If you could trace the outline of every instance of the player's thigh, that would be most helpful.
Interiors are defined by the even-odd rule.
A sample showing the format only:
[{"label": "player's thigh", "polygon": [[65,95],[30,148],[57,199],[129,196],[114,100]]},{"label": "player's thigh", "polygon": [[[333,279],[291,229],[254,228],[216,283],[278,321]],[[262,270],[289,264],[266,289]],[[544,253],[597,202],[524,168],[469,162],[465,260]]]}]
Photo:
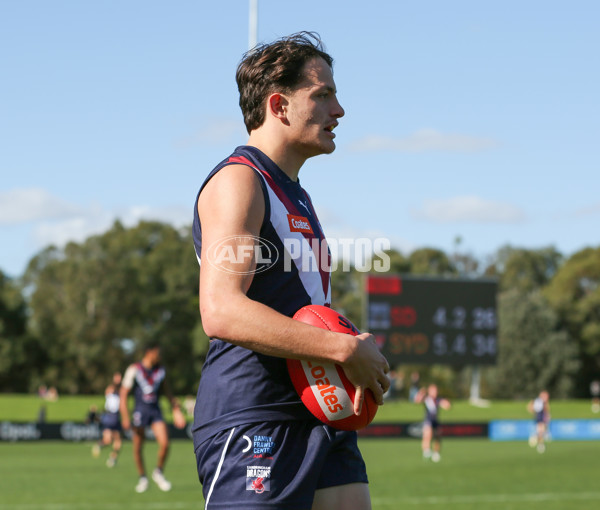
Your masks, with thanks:
[{"label": "player's thigh", "polygon": [[113,448],[118,449],[121,447],[122,440],[121,439],[121,435],[120,431],[116,430],[112,432],[112,440]]},{"label": "player's thigh", "polygon": [[151,424],[151,428],[158,444],[163,446],[168,444],[169,440],[168,436],[168,432],[166,424],[164,421],[156,421]]},{"label": "player's thigh", "polygon": [[102,430],[102,441],[104,445],[108,445],[111,443],[112,439],[112,432],[110,429],[106,428]]},{"label": "player's thigh", "polygon": [[132,437],[131,437],[134,449],[135,450],[139,450],[143,444],[145,440],[145,431],[144,427],[132,427]]},{"label": "player's thigh", "polygon": [[313,505],[311,510],[371,510],[371,504],[369,486],[365,483],[354,483],[350,484],[337,486],[316,490],[314,498]]},{"label": "player's thigh", "polygon": [[424,424],[422,430],[422,436],[423,440],[427,440],[425,441],[431,440],[433,433],[433,427],[429,424]]}]

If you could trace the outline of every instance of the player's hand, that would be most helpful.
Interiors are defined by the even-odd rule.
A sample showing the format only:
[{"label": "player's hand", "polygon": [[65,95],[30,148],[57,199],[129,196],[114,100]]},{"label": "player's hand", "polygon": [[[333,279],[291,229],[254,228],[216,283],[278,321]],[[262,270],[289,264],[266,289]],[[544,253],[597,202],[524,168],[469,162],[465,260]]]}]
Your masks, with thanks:
[{"label": "player's hand", "polygon": [[121,423],[123,430],[127,431],[128,430],[131,428],[130,418],[128,416],[125,416],[121,418]]},{"label": "player's hand", "polygon": [[354,404],[354,411],[357,416],[361,412],[366,390],[370,390],[374,396],[375,402],[379,405],[383,405],[383,395],[389,388],[391,383],[387,375],[390,369],[388,362],[380,352],[376,344],[374,336],[368,333],[362,333],[353,338],[357,340],[356,348],[352,356],[343,366],[344,371],[349,380],[353,383],[356,389]]},{"label": "player's hand", "polygon": [[187,423],[185,417],[182,412],[180,408],[176,407],[178,408],[173,409],[173,422],[175,427],[179,429],[184,429]]}]

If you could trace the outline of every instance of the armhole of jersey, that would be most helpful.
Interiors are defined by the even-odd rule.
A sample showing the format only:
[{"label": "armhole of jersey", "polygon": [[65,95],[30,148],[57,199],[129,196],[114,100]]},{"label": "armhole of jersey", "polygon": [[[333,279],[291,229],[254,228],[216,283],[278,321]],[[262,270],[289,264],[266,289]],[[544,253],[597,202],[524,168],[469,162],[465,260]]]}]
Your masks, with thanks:
[{"label": "armhole of jersey", "polygon": [[264,177],[261,174],[260,170],[248,164],[240,162],[232,162],[225,164],[211,175],[203,184],[198,193],[196,200],[196,214],[198,214],[197,208],[200,195],[208,182],[221,170],[227,166],[234,165],[244,165],[253,170],[259,181],[263,194],[265,210],[260,232],[262,235],[270,220],[271,212],[271,208],[269,196]]}]

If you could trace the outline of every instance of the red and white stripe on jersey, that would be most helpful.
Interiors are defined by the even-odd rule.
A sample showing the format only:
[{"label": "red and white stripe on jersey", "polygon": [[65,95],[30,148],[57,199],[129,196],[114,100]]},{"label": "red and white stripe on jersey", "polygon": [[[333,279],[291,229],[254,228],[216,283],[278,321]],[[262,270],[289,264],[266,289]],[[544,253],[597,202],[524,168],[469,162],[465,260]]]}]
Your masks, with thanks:
[{"label": "red and white stripe on jersey", "polygon": [[[243,157],[231,157],[228,162],[243,164],[252,167],[266,183],[270,202],[270,221],[283,245],[287,247],[291,241],[296,246],[300,246],[301,250],[296,253],[287,253],[296,267],[300,279],[313,304],[330,305],[331,301],[331,289],[330,276],[331,256],[321,227],[309,196],[304,190],[306,212],[298,207],[275,182],[269,173],[256,167],[247,159]],[[313,227],[312,232],[291,229],[288,215],[306,217],[307,214],[313,218],[318,226],[318,232]]]}]

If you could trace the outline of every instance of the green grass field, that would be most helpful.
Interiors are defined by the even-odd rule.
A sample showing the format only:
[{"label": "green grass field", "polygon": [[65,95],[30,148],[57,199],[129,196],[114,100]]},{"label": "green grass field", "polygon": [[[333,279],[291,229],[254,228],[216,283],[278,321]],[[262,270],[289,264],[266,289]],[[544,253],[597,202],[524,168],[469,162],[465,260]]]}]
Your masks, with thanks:
[{"label": "green grass field", "polygon": [[[83,421],[90,406],[95,404],[99,410],[103,408],[104,396],[62,396],[55,402],[45,402],[35,396],[29,395],[0,394],[0,421],[36,421],[41,405],[46,405],[46,418],[48,422],[65,421]],[[527,419],[531,417],[526,409],[526,401],[491,401],[488,407],[474,407],[466,401],[454,401],[451,411],[444,411],[442,417],[445,422],[467,421],[484,422],[496,419]],[[405,400],[394,400],[379,408],[375,422],[395,422],[418,421],[422,419],[422,406],[410,403]],[[551,401],[552,417],[570,419],[599,418],[591,412],[589,400]],[[165,400],[161,403],[167,419],[169,419],[169,406]]]},{"label": "green grass field", "polygon": [[[437,464],[421,460],[419,441],[414,439],[384,439],[364,438],[359,441],[368,467],[374,510],[392,510],[408,508],[423,508],[457,510],[493,509],[512,510],[582,510],[600,508],[600,489],[598,485],[600,442],[557,441],[549,444],[545,454],[539,454],[524,442],[495,442],[477,439],[448,439],[444,441],[442,461]],[[91,443],[74,443],[63,441],[0,443],[0,510],[182,510],[203,508],[201,488],[197,479],[192,444],[186,440],[173,441],[166,474],[173,484],[171,493],[161,493],[153,483],[146,494],[136,494],[133,489],[137,480],[130,443],[125,442],[119,463],[113,470],[105,466],[106,452],[98,459],[91,456]],[[474,407],[465,402],[456,402],[454,408],[444,414],[444,421],[485,421],[502,418],[528,418],[524,402],[492,402],[489,408]],[[35,419],[41,401],[35,397],[0,394],[0,420],[25,421]],[[102,404],[102,397],[61,397],[59,402],[48,403],[48,421],[82,420],[90,403]],[[393,402],[381,407],[376,421],[416,421],[422,418],[422,407],[404,402]],[[552,402],[553,418],[599,418],[591,413],[588,401]],[[152,469],[157,446],[149,441],[146,450],[147,467]]]},{"label": "green grass field", "polygon": [[[600,489],[597,482],[600,444],[596,442],[556,442],[549,444],[545,454],[540,455],[523,442],[492,443],[486,440],[447,440],[444,444],[442,461],[437,464],[421,460],[418,440],[362,439],[360,445],[368,466],[374,510],[392,510],[408,508],[441,508],[451,510],[480,510],[484,508],[511,510],[539,509],[552,510],[592,509],[600,507]],[[197,480],[191,442],[174,441],[166,473],[174,485],[171,493],[161,493],[153,483],[147,493],[141,494],[134,493],[136,478],[130,443],[126,443],[119,464],[111,470],[104,466],[105,454],[98,458],[91,457],[91,445],[86,443],[50,442],[0,444],[0,510],[182,510],[203,508],[201,488]],[[155,443],[148,443],[146,450],[147,466],[151,466],[156,450]]]}]

